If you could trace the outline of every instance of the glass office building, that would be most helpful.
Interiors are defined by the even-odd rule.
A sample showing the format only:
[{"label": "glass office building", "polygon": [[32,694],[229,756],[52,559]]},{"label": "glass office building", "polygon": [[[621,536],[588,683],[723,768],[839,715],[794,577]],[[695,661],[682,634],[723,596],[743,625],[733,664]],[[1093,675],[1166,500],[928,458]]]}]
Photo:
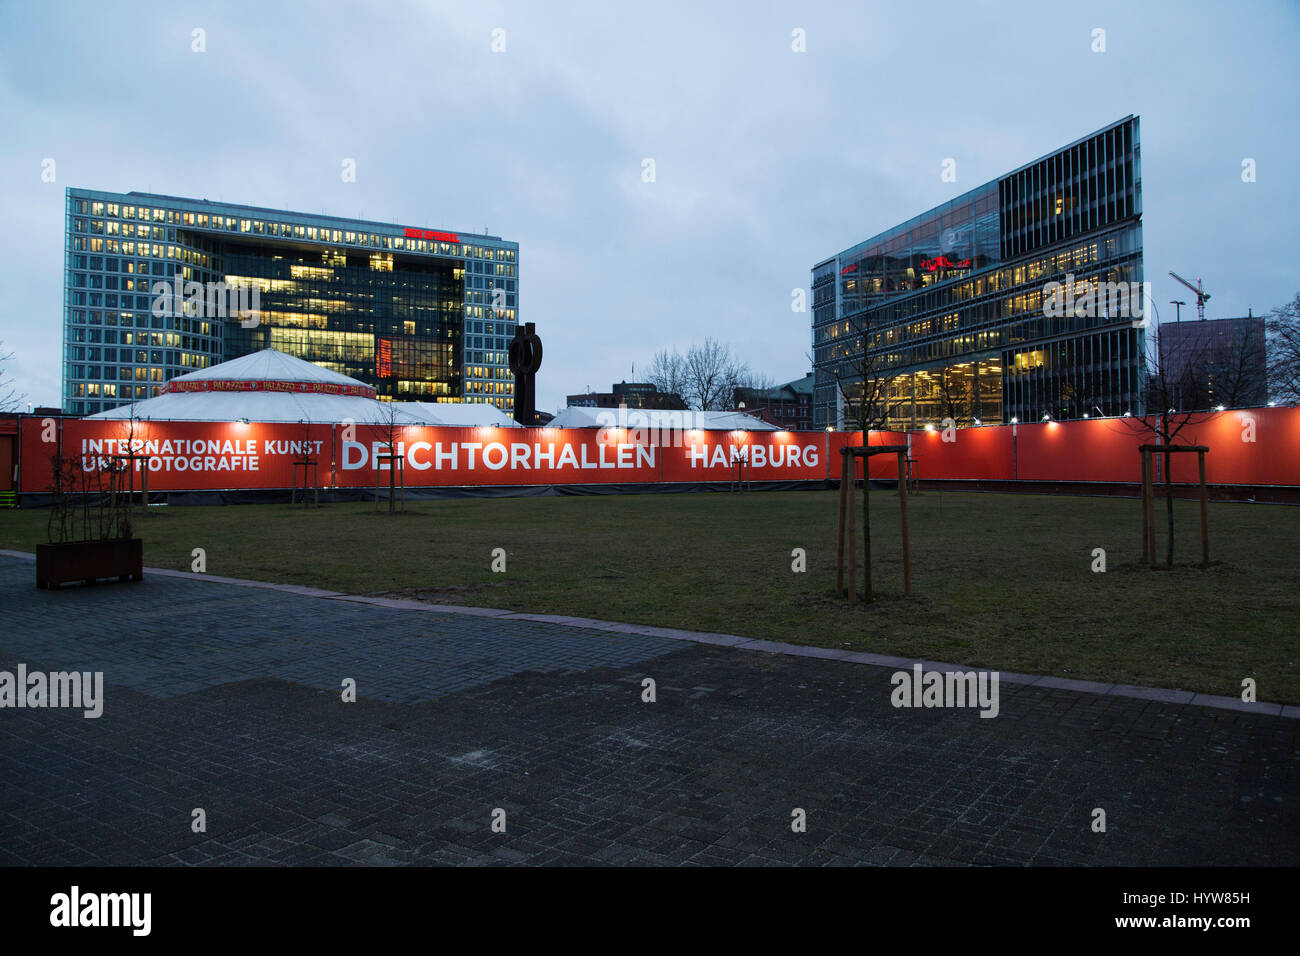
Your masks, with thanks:
[{"label": "glass office building", "polygon": [[817,264],[811,269],[815,426],[852,425],[866,370],[868,401],[880,394],[892,428],[914,428],[952,418],[958,425],[1139,413],[1146,365],[1144,325],[1111,299],[1062,308],[1052,299],[1055,288],[1088,289],[1087,283],[1143,283],[1139,119],[1132,115]]},{"label": "glass office building", "polygon": [[[155,395],[170,378],[270,346],[376,386],[381,399],[482,402],[507,409],[514,403],[507,349],[518,319],[518,244],[496,237],[133,192],[116,193],[67,189],[65,238],[63,409],[72,414],[91,414]],[[156,283],[176,284],[199,283],[206,293],[202,303],[172,296],[159,308]],[[257,317],[233,314],[234,305],[249,305],[256,290]],[[239,296],[209,293],[209,286],[239,291]]]}]

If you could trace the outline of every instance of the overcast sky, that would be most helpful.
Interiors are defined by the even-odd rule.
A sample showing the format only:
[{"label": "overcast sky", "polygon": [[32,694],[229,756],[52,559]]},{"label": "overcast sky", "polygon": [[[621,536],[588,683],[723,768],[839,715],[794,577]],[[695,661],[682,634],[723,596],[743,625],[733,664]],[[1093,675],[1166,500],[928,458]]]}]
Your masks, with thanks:
[{"label": "overcast sky", "polygon": [[[465,231],[488,230],[520,244],[520,320],[535,322],[547,348],[538,381],[538,408],[554,410],[568,394],[630,378],[659,350],[714,336],[771,379],[784,382],[809,371],[810,313],[791,312],[791,290],[807,286],[813,263],[1130,113],[1141,116],[1145,267],[1163,321],[1174,318],[1168,300],[1190,298],[1166,273],[1204,278],[1211,318],[1271,310],[1300,292],[1300,109],[1300,6],[1293,2],[948,3],[429,3],[37,3],[0,3],[0,30],[1,336],[17,386],[33,404],[59,405],[64,188],[139,190]],[[1244,158],[1256,160],[1257,182],[1242,182]],[[957,183],[941,181],[946,158],[956,160]],[[40,180],[45,158],[56,160],[56,182]],[[206,33],[206,53],[191,51],[195,27]],[[347,158],[356,159],[356,182],[341,181]],[[1095,28],[1105,29],[1105,53],[1093,53]],[[804,30],[806,53],[792,50],[795,29]],[[646,158],[655,162],[655,182],[642,181]],[[504,30],[505,52],[491,49],[497,28]]]}]

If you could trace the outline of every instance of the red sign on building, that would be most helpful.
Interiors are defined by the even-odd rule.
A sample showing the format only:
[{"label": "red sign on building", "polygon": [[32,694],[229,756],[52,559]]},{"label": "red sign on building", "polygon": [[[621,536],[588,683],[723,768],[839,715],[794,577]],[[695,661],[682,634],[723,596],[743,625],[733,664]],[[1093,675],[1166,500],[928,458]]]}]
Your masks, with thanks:
[{"label": "red sign on building", "polygon": [[423,239],[427,240],[454,243],[460,243],[460,239],[457,233],[432,230],[425,230],[407,227],[404,232],[405,238]]},{"label": "red sign on building", "polygon": [[941,268],[950,269],[962,269],[971,267],[971,259],[965,259],[954,262],[947,257],[942,255],[932,259],[923,259],[921,263],[922,268],[930,272],[934,272]]}]

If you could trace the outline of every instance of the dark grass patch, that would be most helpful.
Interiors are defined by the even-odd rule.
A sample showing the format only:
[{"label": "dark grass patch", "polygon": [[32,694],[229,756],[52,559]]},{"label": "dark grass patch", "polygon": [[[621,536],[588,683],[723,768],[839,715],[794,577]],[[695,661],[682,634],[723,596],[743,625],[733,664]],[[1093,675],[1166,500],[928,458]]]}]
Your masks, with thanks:
[{"label": "dark grass patch", "polygon": [[[427,600],[699,630],[1004,669],[1238,696],[1243,677],[1255,677],[1260,700],[1300,702],[1300,508],[1263,504],[1210,503],[1211,566],[1200,568],[1199,510],[1194,503],[1177,502],[1175,568],[1139,567],[1140,506],[1132,499],[928,492],[911,499],[913,596],[903,597],[897,499],[893,491],[871,491],[876,601],[852,609],[834,594],[837,502],[835,492],[722,493],[423,501],[409,503],[401,522],[369,503],[336,503],[318,509],[273,505],[152,509],[138,524],[148,565],[189,571],[193,547],[204,547],[211,574],[309,585],[351,593],[414,596]],[[44,539],[47,513],[33,510],[0,514],[0,546],[30,551]],[[806,549],[808,573],[791,573],[791,549]],[[1107,573],[1090,572],[1093,548],[1107,550]],[[491,573],[492,550],[507,551],[507,574]],[[1156,551],[1164,559],[1164,526],[1161,514]]]}]

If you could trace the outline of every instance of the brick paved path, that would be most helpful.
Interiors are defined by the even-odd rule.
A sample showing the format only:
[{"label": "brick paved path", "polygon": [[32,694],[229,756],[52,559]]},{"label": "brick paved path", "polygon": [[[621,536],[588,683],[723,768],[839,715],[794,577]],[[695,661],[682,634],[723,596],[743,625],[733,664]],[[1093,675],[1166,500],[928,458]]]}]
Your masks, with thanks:
[{"label": "brick paved path", "polygon": [[[106,687],[104,713],[97,721],[70,710],[0,709],[0,864],[249,863],[476,863],[1265,864],[1300,864],[1298,721],[1287,717],[1002,683],[999,717],[982,720],[974,710],[897,710],[889,705],[891,669],[515,619],[385,608],[312,596],[150,575],[145,582],[48,594],[32,588],[32,563],[0,556],[0,670],[103,670]],[[340,702],[342,679],[357,680],[358,703]],[[207,833],[191,833],[191,810],[206,810]],[[657,703],[640,700],[645,676],[657,681]],[[807,811],[807,833],[790,830],[794,808]],[[1107,833],[1089,829],[1096,807],[1107,812]],[[489,829],[495,807],[506,812],[506,833]]]}]

